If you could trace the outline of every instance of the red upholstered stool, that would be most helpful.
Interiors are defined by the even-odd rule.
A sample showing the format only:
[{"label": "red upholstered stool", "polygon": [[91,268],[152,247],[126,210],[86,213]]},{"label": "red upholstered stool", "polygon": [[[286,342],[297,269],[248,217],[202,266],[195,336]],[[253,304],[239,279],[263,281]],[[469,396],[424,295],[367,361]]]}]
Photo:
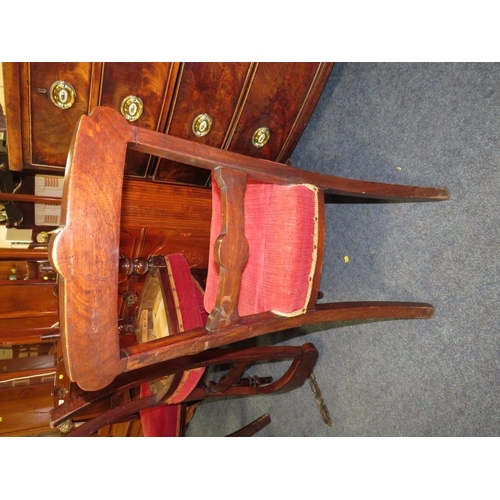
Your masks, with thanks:
[{"label": "red upholstered stool", "polygon": [[[238,306],[239,314],[243,316],[269,311],[285,316],[292,316],[304,313],[310,300],[317,260],[318,250],[318,189],[312,185],[282,185],[258,183],[249,181],[246,187],[244,198],[245,235],[249,245],[248,259],[243,270]],[[214,258],[214,244],[221,231],[221,209],[220,188],[214,179],[212,185],[212,214],[209,265],[204,303],[207,311],[212,311],[216,301],[219,279],[219,267]]]},{"label": "red upholstered stool", "polygon": [[[206,324],[207,314],[203,307],[203,292],[192,276],[186,259],[180,254],[173,254],[165,257],[165,268],[158,268],[148,276],[143,291],[138,316],[139,327],[138,340],[142,342],[192,329]],[[141,411],[140,414],[144,437],[178,436],[181,430],[182,418],[182,408],[180,403],[192,392],[204,374],[204,367],[184,372],[180,381],[176,381],[175,376],[170,375],[152,382],[141,385],[140,394],[141,398],[159,392],[166,394],[171,391],[167,396],[163,405]],[[171,300],[167,299],[166,293],[171,293]],[[171,386],[175,381],[176,387]]]}]

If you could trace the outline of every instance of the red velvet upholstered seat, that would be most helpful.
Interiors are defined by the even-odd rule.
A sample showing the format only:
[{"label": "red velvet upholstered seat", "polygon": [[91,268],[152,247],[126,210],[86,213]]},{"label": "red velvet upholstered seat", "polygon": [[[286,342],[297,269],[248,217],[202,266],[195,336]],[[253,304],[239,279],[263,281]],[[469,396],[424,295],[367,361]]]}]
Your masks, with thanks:
[{"label": "red velvet upholstered seat", "polygon": [[[309,302],[317,259],[318,227],[318,189],[311,185],[283,185],[248,182],[245,192],[244,206],[245,227],[244,232],[249,244],[248,259],[243,270],[238,309],[241,316],[270,311],[287,316],[304,313]],[[221,212],[220,189],[215,181],[212,184],[212,213],[209,264],[207,283],[204,302],[206,310],[210,312],[215,305],[219,276],[219,267],[214,260],[214,244],[221,231]]]},{"label": "red velvet upholstered seat", "polygon": [[[207,314],[203,307],[203,292],[192,276],[187,262],[182,254],[173,254],[165,257],[168,272],[162,275],[164,282],[164,287],[172,290],[176,307],[178,325],[180,331],[185,331],[205,325],[207,320]],[[166,400],[166,404],[153,408],[140,411],[143,434],[148,437],[166,437],[178,435],[181,423],[181,403],[194,389],[203,375],[204,367],[184,372],[182,379],[173,394]],[[140,396],[145,397],[151,395],[149,384],[141,384]]]}]

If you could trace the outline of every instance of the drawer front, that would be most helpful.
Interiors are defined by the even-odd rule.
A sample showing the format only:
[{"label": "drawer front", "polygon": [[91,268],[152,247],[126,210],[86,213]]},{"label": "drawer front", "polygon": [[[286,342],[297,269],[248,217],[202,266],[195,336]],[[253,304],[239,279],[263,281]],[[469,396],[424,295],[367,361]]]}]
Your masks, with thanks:
[{"label": "drawer front", "polygon": [[[89,112],[89,105],[91,86],[92,63],[29,63],[29,91],[30,107],[29,144],[31,148],[31,156],[30,163],[34,165],[64,167],[75,125],[80,117]],[[68,107],[62,108],[51,99],[51,88],[57,82],[66,82],[75,90],[74,102]],[[69,104],[71,90],[66,90],[62,86],[53,90],[56,100],[60,105]]]},{"label": "drawer front", "polygon": [[319,63],[259,63],[237,127],[227,149],[247,155],[276,161],[279,157],[282,148],[291,133],[314,83]]},{"label": "drawer front", "polygon": [[[178,83],[175,101],[170,114],[166,130],[168,134],[220,148],[224,146],[231,128],[237,117],[237,113],[253,67],[252,63],[185,63],[182,68]],[[204,185],[209,176],[206,171],[166,160],[160,160],[155,177],[158,180],[198,185]]]},{"label": "drawer front", "polygon": [[[30,105],[28,117],[30,141],[29,163],[36,166],[49,167],[64,167],[72,135],[77,122],[82,115],[90,113],[97,104],[109,106],[121,111],[123,100],[131,95],[140,98],[143,104],[141,116],[135,121],[137,125],[154,130],[164,130],[166,115],[174,85],[178,64],[169,63],[59,63],[30,63],[28,72]],[[129,152],[127,158],[125,173],[134,176],[145,177],[150,162],[150,156],[136,152]],[[65,82],[51,91],[53,85],[58,82]],[[65,99],[57,99],[61,94]]]},{"label": "drawer front", "polygon": [[[100,101],[101,105],[108,106],[118,110],[137,126],[153,130],[160,130],[164,128],[166,118],[165,109],[165,102],[168,98],[173,75],[174,68],[172,63],[137,62],[129,63],[104,63]],[[125,174],[143,177],[147,174],[147,170],[150,162],[150,156],[139,152],[131,151],[127,154]]]},{"label": "drawer front", "polygon": [[137,126],[153,130],[157,130],[162,127],[161,120],[165,97],[167,93],[173,63],[158,63],[144,62],[122,63],[104,63],[100,103],[101,105],[112,107],[120,111],[124,99],[131,95],[141,99],[143,106],[142,114],[132,122]]}]

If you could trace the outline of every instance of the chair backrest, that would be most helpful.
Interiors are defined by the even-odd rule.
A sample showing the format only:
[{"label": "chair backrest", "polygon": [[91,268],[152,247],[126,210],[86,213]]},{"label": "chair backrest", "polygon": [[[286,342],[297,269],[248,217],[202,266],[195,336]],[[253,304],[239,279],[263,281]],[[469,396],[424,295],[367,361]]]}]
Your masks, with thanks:
[{"label": "chair backrest", "polygon": [[103,112],[80,120],[73,137],[67,161],[63,195],[61,219],[65,224],[50,241],[49,254],[52,265],[60,275],[59,292],[60,326],[64,358],[69,377],[74,381],[82,381],[83,385],[99,371],[99,379],[106,384],[111,382],[119,371],[120,353],[117,331],[118,320],[117,305],[121,194],[127,143],[134,141],[133,129],[124,121],[115,119],[114,113]]}]

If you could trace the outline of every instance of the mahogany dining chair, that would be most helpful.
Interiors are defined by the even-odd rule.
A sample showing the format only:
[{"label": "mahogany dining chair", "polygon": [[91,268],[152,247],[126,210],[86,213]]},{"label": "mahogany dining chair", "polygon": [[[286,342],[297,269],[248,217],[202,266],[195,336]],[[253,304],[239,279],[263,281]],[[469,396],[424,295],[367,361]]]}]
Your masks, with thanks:
[{"label": "mahogany dining chair", "polygon": [[[62,204],[62,225],[51,240],[49,250],[50,261],[59,274],[59,297],[61,340],[64,362],[70,379],[86,391],[99,391],[127,373],[168,362],[174,363],[257,336],[312,324],[360,320],[419,319],[432,317],[433,308],[430,304],[415,302],[357,302],[317,303],[322,266],[324,239],[324,193],[389,200],[420,201],[440,201],[449,198],[446,188],[395,185],[349,179],[310,172],[275,162],[240,155],[135,126],[111,108],[98,107],[88,116],[82,116],[76,128],[68,156]],[[209,264],[204,304],[208,317],[206,325],[194,326],[176,334],[139,343],[122,349],[119,344],[117,313],[121,192],[126,152],[130,149],[209,170],[213,173],[212,191],[213,199]]]}]

